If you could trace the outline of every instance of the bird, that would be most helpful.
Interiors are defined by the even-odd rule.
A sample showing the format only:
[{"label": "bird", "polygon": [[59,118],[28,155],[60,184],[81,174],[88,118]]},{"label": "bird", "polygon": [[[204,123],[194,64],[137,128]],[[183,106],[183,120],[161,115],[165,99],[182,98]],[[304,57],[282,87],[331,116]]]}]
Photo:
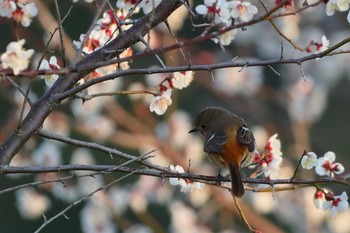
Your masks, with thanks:
[{"label": "bird", "polygon": [[203,151],[207,153],[209,158],[213,164],[220,168],[226,168],[229,170],[231,177],[231,192],[234,197],[242,197],[245,192],[242,177],[241,167],[244,167],[250,164],[252,155],[255,148],[255,140],[253,132],[248,127],[244,120],[240,117],[221,107],[206,107],[198,113],[195,119],[195,127],[188,132],[190,133],[199,132],[204,138],[204,144]]}]

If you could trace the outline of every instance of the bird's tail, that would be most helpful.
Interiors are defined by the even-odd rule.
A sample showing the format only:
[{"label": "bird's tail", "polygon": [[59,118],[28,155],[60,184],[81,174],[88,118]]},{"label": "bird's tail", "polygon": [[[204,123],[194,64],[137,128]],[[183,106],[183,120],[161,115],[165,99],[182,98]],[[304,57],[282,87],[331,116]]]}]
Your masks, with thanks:
[{"label": "bird's tail", "polygon": [[235,165],[231,164],[233,165],[229,165],[229,170],[231,177],[231,192],[233,196],[237,197],[241,197],[244,193],[245,192],[244,187],[242,180],[242,178],[241,169],[239,165]]}]

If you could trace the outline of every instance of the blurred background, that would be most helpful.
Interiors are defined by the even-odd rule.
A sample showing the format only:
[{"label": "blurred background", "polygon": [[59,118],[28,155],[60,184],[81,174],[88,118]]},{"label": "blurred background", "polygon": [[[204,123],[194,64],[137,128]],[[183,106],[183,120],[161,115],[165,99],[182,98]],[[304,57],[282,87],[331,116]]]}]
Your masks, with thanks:
[{"label": "blurred background", "polygon": [[[221,106],[243,117],[255,134],[258,149],[261,153],[269,137],[277,133],[282,145],[283,159],[279,178],[290,178],[304,150],[313,151],[320,157],[328,151],[335,151],[337,161],[342,163],[348,173],[350,147],[347,135],[350,131],[349,90],[349,57],[347,53],[302,63],[301,67],[295,64],[260,67],[230,68],[216,70],[212,72],[198,71],[190,86],[182,90],[173,90],[172,103],[164,115],[159,116],[149,111],[150,95],[124,95],[95,98],[84,103],[78,99],[68,99],[48,117],[43,128],[68,137],[99,143],[135,155],[142,155],[153,150],[151,162],[162,166],[181,165],[186,170],[190,164],[190,173],[216,175],[218,171],[208,160],[202,150],[202,138],[186,133],[191,129],[194,116],[205,106]],[[42,232],[94,232],[189,232],[220,233],[249,232],[240,219],[229,191],[205,185],[202,189],[186,193],[180,192],[180,188],[169,184],[169,180],[152,177],[132,175],[74,207],[63,216],[50,223]],[[239,202],[248,220],[253,227],[264,232],[326,232],[343,233],[350,232],[350,210],[338,214],[333,218],[329,218],[329,213],[315,208],[313,201],[314,187],[274,193],[257,193],[248,191]],[[33,232],[44,222],[43,213],[50,218],[81,197],[106,184],[125,175],[119,172],[108,175],[100,175],[30,187],[0,195],[0,204],[3,214],[0,220],[1,232]],[[211,64],[229,61],[259,61],[280,58],[283,46],[283,58],[299,58],[309,54],[295,49],[275,31],[268,21],[239,30],[232,44],[223,48],[209,40],[182,48],[186,60],[179,49],[160,55],[166,67],[193,64]],[[313,40],[320,42],[323,34],[330,40],[330,47],[349,36],[349,26],[346,20],[347,12],[337,12],[331,17],[326,16],[324,3],[298,14],[275,20],[281,31],[299,47],[304,48]],[[14,159],[10,165],[33,165],[50,166],[62,164],[118,164],[122,161],[103,153],[60,143],[34,136]],[[4,52],[9,42],[22,38],[26,39],[25,48],[37,51],[31,65],[36,68],[50,34],[57,26],[57,17],[53,1],[37,1],[38,14],[28,28],[13,23],[10,19],[0,17],[0,53]],[[75,56],[72,42],[88,29],[96,11],[95,4],[81,1],[75,3],[63,25],[65,33],[66,58],[62,57],[58,37],[54,37],[44,57],[56,56],[61,67]],[[0,141],[4,140],[17,125],[23,98],[6,79],[1,79],[0,92]],[[157,85],[167,74],[127,76],[96,85],[88,89],[88,93],[146,89]],[[194,27],[185,8],[181,6],[168,20],[178,40],[191,39],[203,32],[204,27]],[[73,173],[44,174],[0,176],[0,190],[19,185],[36,181],[57,179],[68,176]],[[165,26],[161,25],[151,31],[151,48],[163,47],[176,42]],[[130,62],[130,69],[154,67],[162,67],[156,57],[152,56]],[[36,100],[47,90],[43,79],[37,78],[33,84],[31,95]],[[329,184],[321,186],[339,195],[344,191],[350,191],[348,186]],[[316,178],[314,170],[299,170],[297,178]],[[59,5],[62,16],[67,13],[72,3],[63,0]],[[23,88],[28,87],[30,80],[20,77],[12,79]],[[201,24],[208,21],[204,17],[199,16],[194,19],[194,24]],[[133,47],[134,53],[140,52],[144,49],[140,44]],[[261,12],[265,12],[256,1],[251,1]],[[192,1],[191,6],[201,5],[203,1]],[[350,45],[344,45],[340,50],[350,50]],[[295,1],[297,7],[304,2]],[[265,2],[272,7],[274,2]]]}]

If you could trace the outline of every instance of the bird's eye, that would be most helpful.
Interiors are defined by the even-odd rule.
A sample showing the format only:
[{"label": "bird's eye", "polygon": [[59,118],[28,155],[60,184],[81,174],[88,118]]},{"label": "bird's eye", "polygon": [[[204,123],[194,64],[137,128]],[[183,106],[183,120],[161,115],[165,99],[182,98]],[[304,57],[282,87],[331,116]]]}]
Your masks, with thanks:
[{"label": "bird's eye", "polygon": [[203,129],[203,130],[207,128],[207,125],[206,124],[202,124],[201,126],[200,124],[201,129]]}]

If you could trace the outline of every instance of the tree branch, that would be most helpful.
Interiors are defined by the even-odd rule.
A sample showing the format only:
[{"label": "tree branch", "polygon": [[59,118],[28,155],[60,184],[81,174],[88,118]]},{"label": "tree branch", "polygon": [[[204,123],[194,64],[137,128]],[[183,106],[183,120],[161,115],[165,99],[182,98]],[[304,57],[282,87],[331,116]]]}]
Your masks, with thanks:
[{"label": "tree branch", "polygon": [[[42,125],[47,116],[58,106],[61,101],[53,98],[52,97],[56,94],[67,91],[73,87],[79,80],[94,70],[92,69],[88,69],[75,74],[69,74],[58,79],[55,83],[38,101],[34,103],[31,109],[23,121],[20,129],[13,131],[3,143],[0,148],[0,164],[4,165],[9,163],[15,155],[20,149]],[[120,53],[133,44],[139,41],[140,36],[144,35],[155,26],[162,22],[174,11],[182,4],[176,0],[163,0],[153,11],[143,17],[138,21],[129,29],[120,34],[112,41],[102,48],[90,54],[76,64],[73,68],[78,68],[79,66],[100,61],[104,61],[118,56]]]},{"label": "tree branch", "polygon": [[[10,166],[6,165],[0,167],[1,171],[1,174],[30,174],[43,173],[58,172],[77,171],[116,172],[131,173],[141,175],[152,176],[162,178],[179,178],[196,181],[205,181],[211,184],[216,184],[219,182],[231,182],[230,178],[214,176],[202,175],[187,173],[180,173],[171,171],[168,167],[162,167],[161,171],[144,168],[143,169],[139,168],[138,169],[117,165],[92,165],[70,164],[68,165],[46,166]],[[349,186],[350,185],[347,181],[350,177],[350,173],[341,176],[333,177],[325,177],[313,179],[271,179],[243,178],[243,182],[250,184],[264,184],[272,186],[277,185],[293,184],[294,185],[310,185],[324,183],[336,183]]]},{"label": "tree branch", "polygon": [[[269,66],[281,64],[292,64],[299,65],[307,61],[314,60],[323,56],[324,53],[320,53],[316,54],[312,54],[298,58],[282,59],[276,59],[261,61],[251,61],[241,62],[231,61],[220,63],[201,65],[190,65],[173,67],[157,68],[131,69],[127,70],[123,70],[116,72],[90,80],[65,92],[57,94],[54,98],[57,98],[58,100],[62,100],[75,94],[89,87],[102,82],[129,75],[142,75],[147,74],[166,73],[186,71],[198,71],[202,70],[211,72],[213,70],[231,67],[242,67],[265,66]],[[331,56],[339,53],[328,53],[327,56]],[[338,54],[344,54],[344,50],[343,52]]]},{"label": "tree branch", "polygon": [[[158,165],[156,165],[146,161],[144,157],[138,157],[113,149],[110,148],[96,143],[88,142],[70,138],[56,134],[43,130],[39,130],[38,129],[37,134],[45,138],[54,140],[62,142],[80,147],[83,147],[97,150],[105,153],[111,156],[114,155],[127,160],[131,160],[139,163],[145,166],[156,170],[163,171],[164,171],[164,168]],[[166,172],[169,169],[165,169]],[[152,151],[147,154],[154,152]]]},{"label": "tree branch", "polygon": [[[37,233],[38,233],[49,224],[59,217],[65,215],[65,213],[75,206],[81,203],[91,197],[96,193],[107,188],[120,181],[133,174],[134,173],[129,173],[103,186],[98,188],[84,196],[79,199],[68,206],[57,214],[52,217],[49,219],[44,218],[45,220],[43,224],[34,232]],[[138,169],[134,170],[137,171],[137,170]]]}]

